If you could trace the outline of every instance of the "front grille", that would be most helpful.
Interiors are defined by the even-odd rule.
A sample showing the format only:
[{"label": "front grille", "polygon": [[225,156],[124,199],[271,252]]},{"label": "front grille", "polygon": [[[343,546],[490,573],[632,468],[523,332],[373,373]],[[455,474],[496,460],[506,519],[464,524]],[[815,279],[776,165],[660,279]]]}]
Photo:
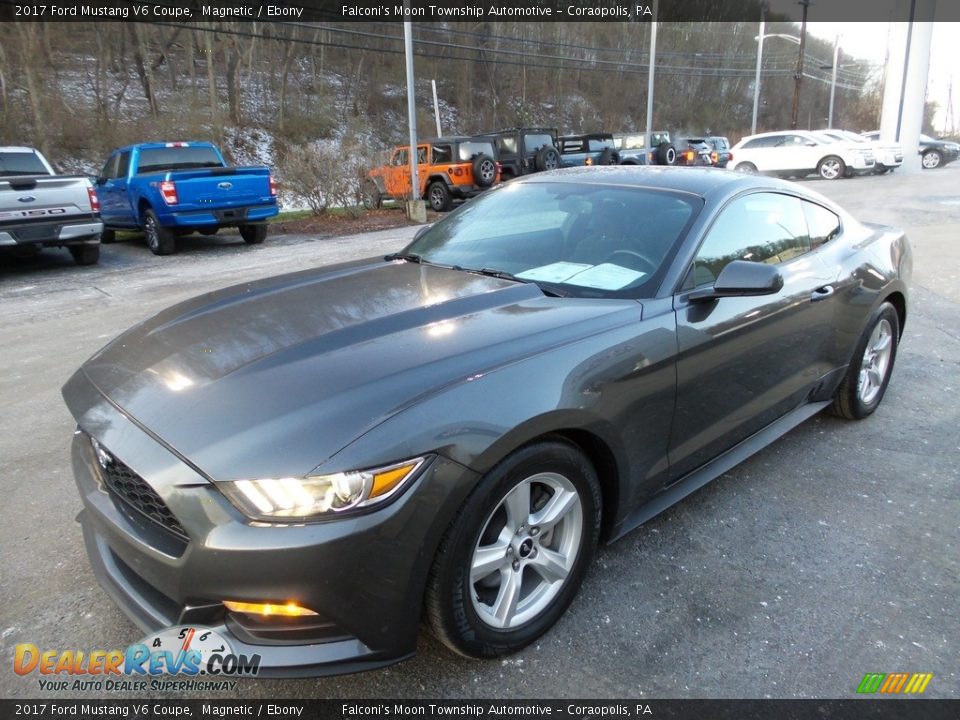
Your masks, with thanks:
[{"label": "front grille", "polygon": [[104,453],[107,457],[98,457],[102,477],[106,488],[113,496],[172,534],[188,542],[190,537],[159,495],[135,472],[111,455]]}]

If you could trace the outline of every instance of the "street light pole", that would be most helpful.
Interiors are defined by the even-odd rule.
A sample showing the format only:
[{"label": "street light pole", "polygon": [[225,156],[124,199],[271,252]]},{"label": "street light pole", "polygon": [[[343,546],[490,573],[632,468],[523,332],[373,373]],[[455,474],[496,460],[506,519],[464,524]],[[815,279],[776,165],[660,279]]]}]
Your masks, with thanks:
[{"label": "street light pole", "polygon": [[835,37],[831,85],[828,119],[828,127],[833,128],[834,107],[835,93],[837,77],[839,52],[839,33]]},{"label": "street light pole", "polygon": [[757,130],[758,108],[761,77],[761,70],[763,46],[763,42],[765,31],[765,4],[761,3],[760,7],[761,17],[759,27],[757,58],[756,65],[755,84],[751,130],[751,134],[756,134]]},{"label": "street light pole", "polygon": [[802,23],[797,63],[795,75],[795,84],[791,123],[791,128],[796,129],[798,125],[798,118],[800,93],[803,74],[805,43],[807,19],[808,10],[811,0],[799,0],[803,8],[802,17]]},{"label": "street light pole", "polygon": [[654,16],[651,22],[650,47],[648,78],[647,107],[645,135],[645,145],[650,149],[653,118],[654,78],[655,73],[656,53],[657,25],[656,16],[657,8],[654,4]]}]

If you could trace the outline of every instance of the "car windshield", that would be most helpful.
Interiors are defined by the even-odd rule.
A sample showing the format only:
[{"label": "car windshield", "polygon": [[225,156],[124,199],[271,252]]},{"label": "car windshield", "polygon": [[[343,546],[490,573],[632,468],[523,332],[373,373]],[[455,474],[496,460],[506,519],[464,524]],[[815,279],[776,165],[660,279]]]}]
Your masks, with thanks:
[{"label": "car windshield", "polygon": [[702,202],[693,196],[654,189],[579,183],[527,182],[503,186],[465,205],[433,226],[405,249],[403,255],[427,263],[492,274],[507,274],[520,281],[533,282],[558,294],[585,297],[643,297],[652,292],[678,242]]},{"label": "car windshield", "polygon": [[496,156],[492,142],[476,141],[460,142],[458,154],[461,161],[470,161],[478,155],[483,154],[492,158]]},{"label": "car windshield", "polygon": [[222,167],[223,165],[214,149],[208,146],[184,146],[147,149],[141,149],[139,157],[138,174],[175,170],[216,167]]},{"label": "car windshield", "polygon": [[48,175],[49,172],[40,159],[34,152],[0,152],[0,177],[20,176],[29,175]]}]

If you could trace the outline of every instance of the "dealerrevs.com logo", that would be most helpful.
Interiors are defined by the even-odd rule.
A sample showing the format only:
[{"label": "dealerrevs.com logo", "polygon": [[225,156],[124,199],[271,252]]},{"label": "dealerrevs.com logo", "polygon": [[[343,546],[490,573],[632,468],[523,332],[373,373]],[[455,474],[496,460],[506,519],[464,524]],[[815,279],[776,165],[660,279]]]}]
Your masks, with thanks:
[{"label": "dealerrevs.com logo", "polygon": [[213,629],[193,626],[176,626],[147,637],[123,650],[76,650],[40,649],[35,643],[16,644],[14,659],[14,672],[19,675],[39,674],[39,688],[45,691],[139,691],[232,690],[237,682],[225,678],[252,677],[258,675],[261,658],[259,654],[246,655],[235,653],[227,640]]}]

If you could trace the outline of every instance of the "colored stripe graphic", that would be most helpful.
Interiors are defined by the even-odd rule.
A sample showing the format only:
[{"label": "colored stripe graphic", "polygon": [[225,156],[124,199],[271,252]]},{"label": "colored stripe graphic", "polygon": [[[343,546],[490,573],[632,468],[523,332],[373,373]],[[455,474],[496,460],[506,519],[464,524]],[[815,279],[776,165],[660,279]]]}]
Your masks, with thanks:
[{"label": "colored stripe graphic", "polygon": [[933,673],[866,673],[855,691],[864,694],[880,693],[887,694],[922,694],[933,677]]},{"label": "colored stripe graphic", "polygon": [[857,689],[856,693],[874,693],[878,690],[886,675],[882,673],[867,673],[864,677]]}]

